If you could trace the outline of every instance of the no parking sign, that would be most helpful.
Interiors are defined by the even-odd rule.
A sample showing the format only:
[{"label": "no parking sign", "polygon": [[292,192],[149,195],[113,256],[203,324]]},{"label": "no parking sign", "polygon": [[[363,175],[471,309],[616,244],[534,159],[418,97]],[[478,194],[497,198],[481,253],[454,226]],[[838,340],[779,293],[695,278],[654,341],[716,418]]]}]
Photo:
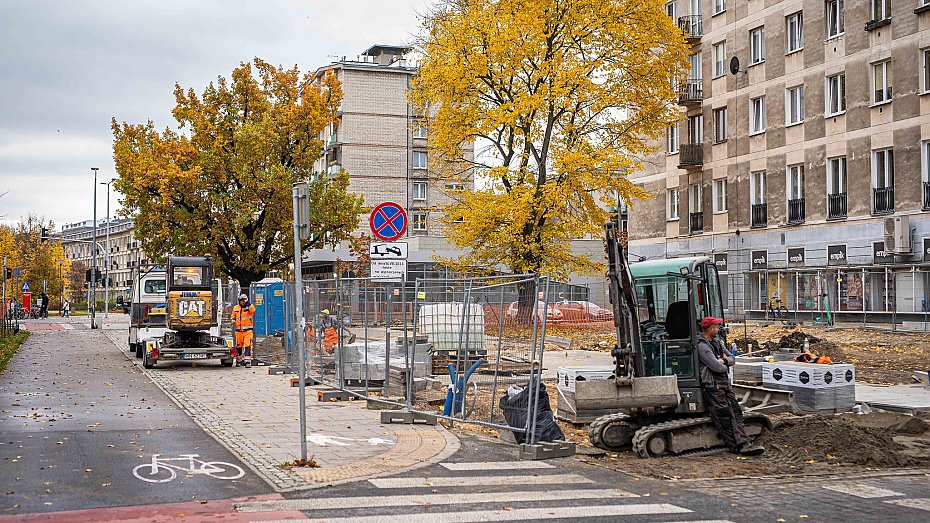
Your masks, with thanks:
[{"label": "no parking sign", "polygon": [[370,227],[374,235],[381,240],[390,242],[401,238],[405,233],[407,226],[407,215],[403,207],[396,203],[392,202],[386,202],[377,206],[372,212],[370,216]]}]

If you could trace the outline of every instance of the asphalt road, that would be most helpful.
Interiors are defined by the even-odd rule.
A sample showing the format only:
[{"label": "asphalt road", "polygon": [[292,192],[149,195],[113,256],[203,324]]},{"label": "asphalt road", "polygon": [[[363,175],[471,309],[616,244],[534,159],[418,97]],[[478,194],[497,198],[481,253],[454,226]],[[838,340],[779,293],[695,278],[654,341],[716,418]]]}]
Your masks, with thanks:
[{"label": "asphalt road", "polygon": [[[0,515],[231,498],[269,493],[271,489],[225,448],[206,434],[97,330],[65,328],[51,321],[34,331],[0,377]],[[190,461],[174,462],[181,470],[175,469],[176,479],[159,483],[144,481],[133,475],[136,466],[152,462],[153,453],[169,459],[196,453],[203,462],[225,462],[234,466],[215,465],[205,468],[212,474],[190,472]],[[152,477],[150,466],[137,470],[146,479],[169,479],[168,467],[160,467]],[[239,479],[220,479],[220,476],[236,476],[240,467],[245,474]]]}]

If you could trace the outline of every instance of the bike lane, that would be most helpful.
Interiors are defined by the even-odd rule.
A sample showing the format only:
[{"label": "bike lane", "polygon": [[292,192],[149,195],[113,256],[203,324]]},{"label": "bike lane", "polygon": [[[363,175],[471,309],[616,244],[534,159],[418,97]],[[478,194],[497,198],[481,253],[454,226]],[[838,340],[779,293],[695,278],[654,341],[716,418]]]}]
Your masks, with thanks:
[{"label": "bike lane", "polygon": [[[0,516],[97,508],[249,497],[269,493],[272,489],[225,448],[205,433],[142,373],[98,330],[81,329],[79,324],[67,324],[76,328],[54,329],[36,327],[0,377]],[[191,470],[190,460],[172,461],[174,476],[160,465],[155,476],[149,476],[154,453],[164,460],[194,454],[203,462],[224,462],[200,470],[198,461]],[[230,401],[235,401],[235,391],[230,391]],[[155,483],[144,479],[166,480]]]}]

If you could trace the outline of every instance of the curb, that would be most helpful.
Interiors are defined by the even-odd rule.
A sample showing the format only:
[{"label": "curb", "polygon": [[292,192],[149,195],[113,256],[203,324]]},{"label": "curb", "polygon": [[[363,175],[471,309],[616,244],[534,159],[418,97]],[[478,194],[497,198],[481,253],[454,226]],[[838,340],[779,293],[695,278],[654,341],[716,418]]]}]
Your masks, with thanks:
[{"label": "curb", "polygon": [[[275,492],[291,492],[347,483],[397,474],[440,462],[446,459],[459,450],[460,446],[458,439],[442,426],[434,427],[442,437],[444,446],[439,452],[422,461],[389,471],[380,470],[374,473],[364,474],[318,483],[311,483],[301,475],[299,471],[333,470],[331,469],[280,469],[277,461],[250,440],[224,422],[221,418],[190,395],[177,387],[156,369],[145,369],[128,351],[121,331],[100,329],[102,334],[140,371],[146,376],[201,428],[222,446],[238,457],[251,470],[268,484]],[[228,445],[229,440],[238,442],[235,448]],[[383,460],[382,455],[377,455],[369,460]],[[346,465],[346,470],[351,470],[354,465]]]}]

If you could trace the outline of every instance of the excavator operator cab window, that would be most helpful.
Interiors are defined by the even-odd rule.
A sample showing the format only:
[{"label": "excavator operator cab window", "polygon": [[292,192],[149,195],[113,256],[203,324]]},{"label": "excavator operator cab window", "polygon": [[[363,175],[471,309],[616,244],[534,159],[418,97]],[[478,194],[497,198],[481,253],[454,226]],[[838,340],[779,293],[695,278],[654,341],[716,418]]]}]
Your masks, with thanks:
[{"label": "excavator operator cab window", "polygon": [[184,287],[197,286],[203,285],[204,277],[203,273],[206,269],[203,267],[175,267],[173,271],[172,280],[172,286]]},{"label": "excavator operator cab window", "polygon": [[669,276],[637,279],[635,283],[640,318],[649,318],[641,324],[641,332],[644,368],[646,376],[676,375],[683,378],[690,378],[694,377],[693,351],[689,330],[688,279]]}]

